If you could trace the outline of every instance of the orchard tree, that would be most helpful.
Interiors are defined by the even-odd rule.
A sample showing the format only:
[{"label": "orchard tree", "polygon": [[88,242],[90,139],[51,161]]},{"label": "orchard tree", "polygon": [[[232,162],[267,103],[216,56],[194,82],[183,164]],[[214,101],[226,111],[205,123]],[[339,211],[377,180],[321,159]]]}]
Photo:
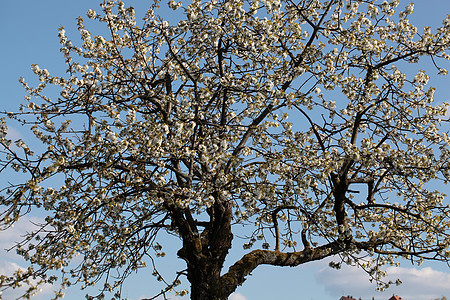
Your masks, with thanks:
[{"label": "orchard tree", "polygon": [[[85,287],[100,283],[100,296],[113,290],[120,299],[120,287],[130,273],[149,266],[155,257],[163,255],[164,240],[159,237],[167,233],[180,238],[178,257],[186,263],[163,292],[174,290],[184,296],[188,291],[175,288],[184,275],[189,282],[191,300],[227,299],[255,268],[262,265],[295,266],[333,256],[335,268],[342,263],[358,265],[382,285],[382,264],[397,264],[401,257],[419,263],[426,259],[449,262],[450,209],[443,194],[427,186],[450,180],[450,138],[442,129],[448,105],[434,99],[435,88],[426,86],[430,75],[447,75],[444,65],[450,57],[450,18],[446,18],[437,30],[415,28],[408,20],[414,5],[396,0],[379,1],[357,0],[197,0],[181,4],[170,0],[168,6],[175,11],[169,21],[158,16],[159,3],[155,1],[141,19],[136,20],[134,9],[116,1],[104,1],[99,12],[90,9],[86,16],[104,25],[108,34],[97,35],[86,28],[82,17],[77,22],[83,45],[70,41],[62,26],[58,32],[68,75],[57,77],[36,65],[31,68],[41,81],[35,88],[20,80],[27,92],[26,102],[17,112],[5,114],[1,125],[2,172],[25,172],[23,183],[3,184],[1,222],[4,231],[30,211],[45,211],[45,220],[15,248],[33,267],[0,279],[2,288],[15,287],[23,283],[33,283],[26,293],[33,294],[39,284],[62,282],[62,289],[80,281]],[[29,127],[44,147],[33,149],[22,140],[10,141],[5,121],[8,117]],[[242,256],[227,270],[223,269],[237,229],[244,236]],[[157,268],[152,273],[161,280]]]}]

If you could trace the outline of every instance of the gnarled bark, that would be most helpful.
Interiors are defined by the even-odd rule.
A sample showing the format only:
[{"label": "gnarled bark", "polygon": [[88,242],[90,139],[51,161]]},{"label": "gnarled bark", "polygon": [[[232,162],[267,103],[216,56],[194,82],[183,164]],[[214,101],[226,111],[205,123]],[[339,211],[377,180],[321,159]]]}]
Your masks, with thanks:
[{"label": "gnarled bark", "polygon": [[255,269],[260,265],[287,266],[293,267],[312,261],[319,260],[338,253],[344,250],[345,246],[341,241],[335,241],[319,247],[311,249],[306,249],[302,251],[283,253],[285,252],[266,250],[255,250],[243,256],[242,258],[229,268],[228,272],[221,277],[221,282],[222,288],[226,294],[230,294],[246,280],[246,276],[250,274]]}]

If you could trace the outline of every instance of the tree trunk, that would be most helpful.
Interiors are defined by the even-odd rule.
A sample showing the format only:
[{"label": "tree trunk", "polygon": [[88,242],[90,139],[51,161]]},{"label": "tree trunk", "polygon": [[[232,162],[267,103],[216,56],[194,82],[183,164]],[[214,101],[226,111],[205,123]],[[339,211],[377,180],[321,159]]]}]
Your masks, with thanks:
[{"label": "tree trunk", "polygon": [[224,203],[216,202],[209,210],[210,218],[210,222],[201,233],[196,230],[194,235],[191,230],[183,238],[183,247],[178,253],[179,257],[185,260],[187,264],[187,277],[191,285],[191,300],[227,300],[230,293],[234,292],[225,288],[221,282],[221,273],[225,259],[231,246],[233,237],[231,230],[231,220],[232,212],[230,203]]},{"label": "tree trunk", "polygon": [[207,255],[203,253],[195,255],[188,255],[181,249],[177,254],[186,261],[188,266],[187,271],[187,278],[191,284],[191,300],[227,300],[230,293],[229,289],[225,289],[221,283],[221,272],[224,260],[223,257],[212,255],[214,252]]},{"label": "tree trunk", "polygon": [[229,295],[224,295],[223,289],[221,288],[220,281],[220,273],[218,273],[214,266],[217,263],[210,261],[204,261],[205,265],[202,267],[197,267],[193,266],[188,269],[188,278],[191,283],[191,300],[227,300]]}]

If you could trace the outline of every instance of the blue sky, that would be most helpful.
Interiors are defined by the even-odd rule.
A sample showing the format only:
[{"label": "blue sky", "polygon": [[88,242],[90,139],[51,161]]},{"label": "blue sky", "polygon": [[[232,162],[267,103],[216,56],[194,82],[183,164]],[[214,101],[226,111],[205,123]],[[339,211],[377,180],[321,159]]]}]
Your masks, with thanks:
[{"label": "blue sky", "polygon": [[[425,264],[420,267],[412,266],[406,262],[399,268],[389,270],[403,279],[404,285],[389,290],[385,293],[375,293],[375,286],[370,284],[366,275],[360,269],[345,267],[338,271],[327,268],[327,260],[303,265],[296,268],[281,268],[266,266],[259,267],[236,292],[230,299],[235,300],[303,299],[328,300],[338,299],[342,295],[351,295],[365,299],[387,299],[394,293],[408,300],[425,300],[445,295],[450,297],[450,269],[446,266],[435,264]],[[29,66],[35,63],[52,72],[62,74],[65,68],[64,61],[59,52],[59,43],[56,31],[60,25],[65,25],[68,37],[76,40],[76,17],[84,15],[89,8],[97,9],[99,0],[21,0],[9,1],[3,0],[0,12],[0,35],[3,41],[0,50],[0,110],[15,110],[21,102],[25,94],[17,79],[22,76],[28,79],[34,78]],[[413,23],[422,26],[427,25],[438,26],[450,9],[450,0],[417,0],[413,17]],[[124,295],[134,300],[142,296],[151,296],[160,289],[154,283],[154,278],[147,272],[133,277],[124,287]],[[6,247],[30,226],[27,222],[21,222],[13,231],[0,234],[0,250]],[[437,98],[439,102],[450,100],[450,91],[449,78],[445,77],[431,82],[438,88]],[[24,266],[13,254],[0,251],[0,273],[6,272],[13,267],[13,263]],[[165,272],[169,273],[177,267],[184,265],[171,254],[160,262]],[[124,1],[134,6],[138,14],[142,14],[149,1]],[[81,299],[84,293],[73,288],[66,292],[66,299]],[[52,288],[47,286],[37,299],[49,299]],[[238,258],[237,254],[242,253],[239,249],[232,252],[233,259]],[[401,7],[406,6],[410,1],[402,1]],[[179,245],[173,240],[174,252]],[[14,295],[3,295],[8,299]],[[22,128],[14,128],[20,133]]]}]

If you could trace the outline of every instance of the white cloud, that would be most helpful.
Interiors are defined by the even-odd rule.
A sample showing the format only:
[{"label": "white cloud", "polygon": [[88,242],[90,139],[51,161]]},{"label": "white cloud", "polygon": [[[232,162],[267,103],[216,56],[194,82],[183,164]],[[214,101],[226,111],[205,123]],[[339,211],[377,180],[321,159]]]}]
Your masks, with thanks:
[{"label": "white cloud", "polygon": [[[9,252],[5,250],[12,247],[16,243],[22,241],[25,234],[37,228],[33,223],[39,223],[44,220],[40,218],[24,216],[10,228],[0,232],[0,274],[10,276],[19,269],[23,270],[27,269],[26,262],[21,257],[17,255],[14,249]],[[17,289],[8,289],[3,292],[0,297],[4,299],[16,299],[24,293],[26,287],[22,287]],[[32,299],[48,299],[49,295],[53,293],[53,287],[48,284],[41,286],[42,291],[38,293],[38,296]]]},{"label": "white cloud", "polygon": [[233,295],[232,293],[228,299],[229,300],[247,300],[246,297],[239,293],[233,293]]},{"label": "white cloud", "polygon": [[0,232],[0,257],[3,259],[15,259],[15,260],[19,258],[14,249],[9,252],[5,250],[12,247],[16,243],[22,241],[26,233],[38,228],[35,224],[38,224],[44,222],[42,218],[22,216],[16,223],[15,222],[13,227]]},{"label": "white cloud", "polygon": [[9,275],[13,274],[14,272],[20,268],[21,267],[17,264],[12,262],[9,262],[4,260],[0,260],[0,274]]},{"label": "white cloud", "polygon": [[394,279],[399,278],[405,283],[398,287],[399,291],[404,295],[404,298],[414,300],[436,298],[445,295],[450,295],[450,274],[434,270],[430,267],[426,267],[419,269],[415,268],[389,267],[386,272],[391,275],[387,278]]},{"label": "white cloud", "polygon": [[[0,274],[8,276],[12,275],[15,271],[17,271],[20,267],[18,264],[1,259],[0,260]],[[21,296],[23,292],[23,289],[17,289],[11,290],[13,289],[7,289],[1,293],[0,297],[2,297],[6,299],[15,299]]]},{"label": "white cloud", "polygon": [[[0,274],[10,276],[14,274],[14,272],[20,269],[24,270],[25,268],[21,266],[16,263],[0,259]],[[20,297],[26,291],[27,287],[25,284],[23,287],[12,289],[7,289],[0,294],[0,299],[16,299]],[[37,300],[39,299],[48,299],[49,295],[53,294],[53,287],[49,283],[44,285],[40,286],[40,292],[38,292],[36,297],[32,298]]]},{"label": "white cloud", "polygon": [[7,138],[13,140],[11,141],[15,141],[19,139],[24,139],[24,138],[23,134],[19,130],[12,126],[8,124]]},{"label": "white cloud", "polygon": [[446,295],[448,297],[450,294],[450,274],[434,270],[430,267],[426,267],[419,269],[415,268],[393,267],[386,268],[388,275],[387,280],[395,281],[398,277],[403,283],[399,286],[392,286],[384,292],[377,292],[375,283],[370,283],[368,275],[360,268],[343,265],[340,270],[336,270],[329,267],[323,267],[315,274],[317,282],[324,286],[325,290],[332,296],[338,298],[343,295],[351,295],[357,298],[368,299],[385,300],[394,294],[401,296],[403,299],[414,300],[427,300],[432,299]]}]

